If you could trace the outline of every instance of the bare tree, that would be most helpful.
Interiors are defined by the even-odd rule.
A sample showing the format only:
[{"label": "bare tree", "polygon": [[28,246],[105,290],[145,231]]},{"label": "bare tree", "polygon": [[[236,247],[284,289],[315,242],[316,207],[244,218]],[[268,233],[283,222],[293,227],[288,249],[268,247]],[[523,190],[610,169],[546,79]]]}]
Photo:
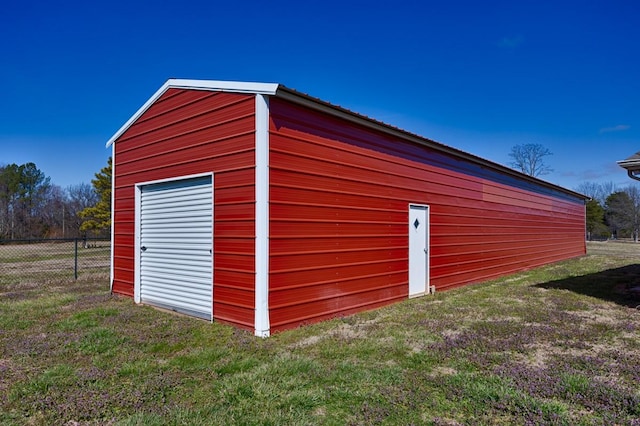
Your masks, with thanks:
[{"label": "bare tree", "polygon": [[583,182],[574,188],[575,191],[585,195],[592,199],[597,200],[600,204],[604,204],[602,202],[598,197],[600,190],[600,184],[593,182]]},{"label": "bare tree", "polygon": [[530,144],[519,145],[513,146],[509,155],[514,161],[508,164],[515,168],[530,176],[536,177],[542,175],[550,173],[553,170],[544,163],[544,157],[552,155],[550,151],[542,145],[530,143]]},{"label": "bare tree", "polygon": [[604,206],[608,196],[617,191],[617,187],[615,183],[611,182],[604,182],[600,183],[592,182],[583,182],[575,188],[575,191],[588,196],[593,199],[599,202],[600,206]]},{"label": "bare tree", "polygon": [[39,215],[39,219],[42,224],[41,233],[38,237],[54,238],[65,237],[65,220],[64,213],[67,202],[67,197],[65,191],[59,186],[51,183],[44,198],[43,207]]},{"label": "bare tree", "polygon": [[78,215],[81,211],[96,204],[99,200],[98,194],[97,194],[92,185],[85,183],[69,186],[67,190],[69,200],[66,207],[68,220],[67,231],[73,233],[73,236],[80,236],[81,232],[80,227],[84,220]]},{"label": "bare tree", "polygon": [[71,185],[67,187],[67,191],[70,203],[74,209],[72,214],[76,214],[85,208],[94,205],[99,199],[99,198],[93,187],[89,184],[85,183],[81,183],[76,185]]}]

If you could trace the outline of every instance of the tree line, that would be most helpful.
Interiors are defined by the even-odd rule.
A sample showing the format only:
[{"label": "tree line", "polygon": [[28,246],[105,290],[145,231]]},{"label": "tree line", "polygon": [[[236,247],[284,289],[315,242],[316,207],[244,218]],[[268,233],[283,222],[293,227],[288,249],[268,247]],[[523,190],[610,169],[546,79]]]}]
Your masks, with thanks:
[{"label": "tree line", "polygon": [[[640,230],[640,188],[631,184],[623,188],[617,188],[614,183],[600,183],[584,182],[574,190],[592,198],[586,204],[586,221],[587,239],[632,238],[638,242]],[[509,165],[525,174],[535,177],[549,173],[553,170],[545,164],[544,158],[553,154],[541,144],[529,143],[527,144],[513,146],[509,155],[514,160]]]},{"label": "tree line", "polygon": [[108,165],[95,175],[92,184],[82,183],[64,188],[51,183],[50,178],[33,163],[0,165],[0,239],[72,238],[79,237],[106,237],[110,232],[111,158]]},{"label": "tree line", "polygon": [[640,189],[635,185],[631,184],[620,189],[613,183],[598,183],[584,182],[575,190],[592,198],[586,205],[586,226],[588,239],[623,238],[632,238],[638,242],[640,227]]},{"label": "tree line", "polygon": [[[111,224],[111,203],[112,159],[108,158],[108,164],[96,174],[90,185],[85,183],[70,186],[64,189],[51,183],[49,178],[33,163],[0,165],[0,239],[66,238],[85,237],[109,237]],[[640,189],[632,184],[618,189],[614,183],[600,183],[584,182],[574,190],[591,198],[586,205],[586,227],[588,239],[619,238],[633,238],[638,242],[640,231]],[[538,172],[546,172],[550,170],[541,160],[542,156],[550,155],[549,151],[538,145],[533,145],[519,151],[513,149],[511,157],[522,158],[522,172],[528,167],[529,174],[534,175]],[[534,167],[530,164],[532,158],[537,158]],[[523,153],[527,153],[527,157],[522,157]]]}]

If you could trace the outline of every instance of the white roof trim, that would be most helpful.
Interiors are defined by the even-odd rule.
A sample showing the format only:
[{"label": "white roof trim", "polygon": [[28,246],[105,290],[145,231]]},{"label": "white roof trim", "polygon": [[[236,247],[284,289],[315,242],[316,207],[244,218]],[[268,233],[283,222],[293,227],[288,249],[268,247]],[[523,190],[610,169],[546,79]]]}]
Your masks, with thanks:
[{"label": "white roof trim", "polygon": [[201,80],[179,79],[169,79],[146,102],[138,110],[106,143],[106,147],[110,147],[155,101],[170,88],[174,88],[198,90],[220,91],[224,92],[245,93],[269,95],[274,95],[280,86],[275,83],[240,82],[232,81]]},{"label": "white roof trim", "polygon": [[243,93],[249,93],[269,95],[275,95],[275,94],[280,84],[274,83],[246,82],[230,81],[202,80],[177,79],[169,79],[166,84],[172,87],[189,89],[204,90],[221,91]]}]

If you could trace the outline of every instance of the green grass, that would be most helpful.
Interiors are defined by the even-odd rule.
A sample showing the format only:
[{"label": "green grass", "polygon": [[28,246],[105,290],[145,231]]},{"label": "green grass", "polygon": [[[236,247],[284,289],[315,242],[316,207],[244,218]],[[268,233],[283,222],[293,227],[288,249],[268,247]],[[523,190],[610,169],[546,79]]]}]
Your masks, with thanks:
[{"label": "green grass", "polygon": [[640,281],[640,244],[590,243],[589,255],[488,282],[410,300],[385,308],[295,329],[262,340],[240,330],[135,305],[131,299],[109,295],[106,275],[81,276],[78,282],[58,276],[35,282],[0,281],[0,425],[94,424],[136,425],[287,424],[410,424],[445,425],[472,424],[549,424],[558,425],[640,424],[640,311],[627,289]]}]

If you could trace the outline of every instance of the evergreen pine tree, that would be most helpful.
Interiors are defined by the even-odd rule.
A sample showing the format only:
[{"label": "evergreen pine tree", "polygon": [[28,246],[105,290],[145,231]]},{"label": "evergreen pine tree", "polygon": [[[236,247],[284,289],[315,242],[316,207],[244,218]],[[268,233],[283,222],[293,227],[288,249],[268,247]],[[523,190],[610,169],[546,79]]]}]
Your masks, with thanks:
[{"label": "evergreen pine tree", "polygon": [[97,234],[110,232],[111,222],[111,203],[112,181],[112,158],[109,157],[107,166],[103,167],[99,172],[95,174],[95,178],[91,182],[99,198],[97,202],[94,206],[88,207],[79,212],[79,216],[84,220],[79,229],[84,232],[92,231]]}]

